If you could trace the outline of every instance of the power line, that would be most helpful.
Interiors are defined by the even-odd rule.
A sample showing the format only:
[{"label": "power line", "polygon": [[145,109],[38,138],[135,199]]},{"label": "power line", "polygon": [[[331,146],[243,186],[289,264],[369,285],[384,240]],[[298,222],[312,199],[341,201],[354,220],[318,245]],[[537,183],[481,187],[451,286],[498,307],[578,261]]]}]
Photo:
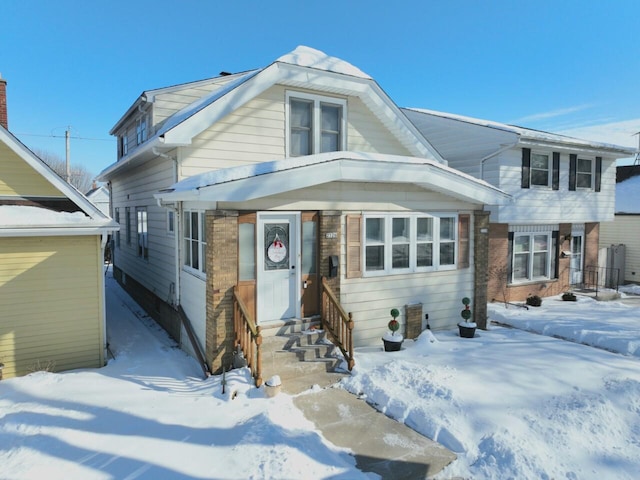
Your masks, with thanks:
[{"label": "power line", "polygon": [[[63,135],[45,135],[41,134],[19,133],[14,133],[14,135],[19,136],[45,137],[48,138],[67,138]],[[71,136],[68,138],[75,139],[85,140],[100,141],[115,141],[115,139],[97,138],[85,137]]]}]

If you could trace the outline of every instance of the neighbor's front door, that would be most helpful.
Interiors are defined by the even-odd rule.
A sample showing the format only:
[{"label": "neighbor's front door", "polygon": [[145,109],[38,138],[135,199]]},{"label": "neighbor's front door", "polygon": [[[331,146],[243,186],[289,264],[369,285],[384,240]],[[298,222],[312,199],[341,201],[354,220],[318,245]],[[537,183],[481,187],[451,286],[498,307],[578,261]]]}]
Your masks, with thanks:
[{"label": "neighbor's front door", "polygon": [[270,213],[261,213],[258,218],[257,259],[257,318],[260,323],[276,320],[292,318],[298,316],[300,299],[298,290],[299,280],[299,268],[297,261],[299,257],[299,242],[298,238],[299,214],[293,213],[274,214]]},{"label": "neighbor's front door", "polygon": [[580,285],[583,281],[583,236],[574,234],[571,238],[571,256],[570,265],[571,285]]}]

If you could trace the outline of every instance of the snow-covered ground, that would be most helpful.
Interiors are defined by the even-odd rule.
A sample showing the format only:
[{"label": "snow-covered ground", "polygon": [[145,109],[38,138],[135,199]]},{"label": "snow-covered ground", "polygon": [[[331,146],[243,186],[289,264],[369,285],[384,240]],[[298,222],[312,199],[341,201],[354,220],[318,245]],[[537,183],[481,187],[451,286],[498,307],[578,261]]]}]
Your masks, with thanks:
[{"label": "snow-covered ground", "polygon": [[[519,329],[495,326],[471,339],[460,339],[455,331],[425,332],[416,342],[406,340],[401,352],[383,353],[382,347],[357,349],[354,373],[341,386],[365,398],[379,409],[456,451],[460,457],[437,478],[463,477],[478,479],[635,479],[640,468],[640,360],[634,342],[640,342],[640,310],[613,302],[599,303],[585,297],[574,303],[545,297],[542,307],[528,310],[490,305],[491,318]],[[288,394],[265,399],[262,391],[251,387],[246,369],[229,372],[224,395],[220,376],[200,381],[198,364],[179,350],[112,280],[108,279],[109,342],[116,358],[103,368],[55,374],[42,372],[0,382],[0,477],[9,479],[40,478],[88,479],[243,478],[308,479],[377,478],[358,471],[348,451],[331,446],[294,406]],[[549,335],[560,335],[574,341],[560,340]],[[603,348],[580,345],[583,340]],[[521,327],[544,334],[528,333]]]}]

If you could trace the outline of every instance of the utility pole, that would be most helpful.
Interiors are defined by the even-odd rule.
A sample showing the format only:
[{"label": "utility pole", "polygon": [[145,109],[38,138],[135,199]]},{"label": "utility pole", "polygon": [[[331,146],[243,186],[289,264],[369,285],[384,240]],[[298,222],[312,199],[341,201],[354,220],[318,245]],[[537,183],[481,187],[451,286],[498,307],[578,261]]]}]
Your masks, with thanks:
[{"label": "utility pole", "polygon": [[65,132],[66,154],[66,178],[67,183],[71,183],[70,160],[70,126],[68,126],[66,131]]}]

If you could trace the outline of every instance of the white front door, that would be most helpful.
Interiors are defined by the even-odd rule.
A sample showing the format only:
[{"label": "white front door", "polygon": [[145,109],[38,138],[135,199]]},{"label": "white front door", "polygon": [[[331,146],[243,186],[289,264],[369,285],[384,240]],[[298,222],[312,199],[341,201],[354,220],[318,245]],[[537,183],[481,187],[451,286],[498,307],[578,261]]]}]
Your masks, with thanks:
[{"label": "white front door", "polygon": [[293,213],[261,213],[258,217],[257,260],[257,318],[260,323],[276,320],[293,318],[299,315],[299,271],[298,265],[299,251],[299,214]]},{"label": "white front door", "polygon": [[570,279],[571,285],[580,285],[583,281],[583,236],[574,234],[571,238],[571,249],[570,272],[571,277]]}]

